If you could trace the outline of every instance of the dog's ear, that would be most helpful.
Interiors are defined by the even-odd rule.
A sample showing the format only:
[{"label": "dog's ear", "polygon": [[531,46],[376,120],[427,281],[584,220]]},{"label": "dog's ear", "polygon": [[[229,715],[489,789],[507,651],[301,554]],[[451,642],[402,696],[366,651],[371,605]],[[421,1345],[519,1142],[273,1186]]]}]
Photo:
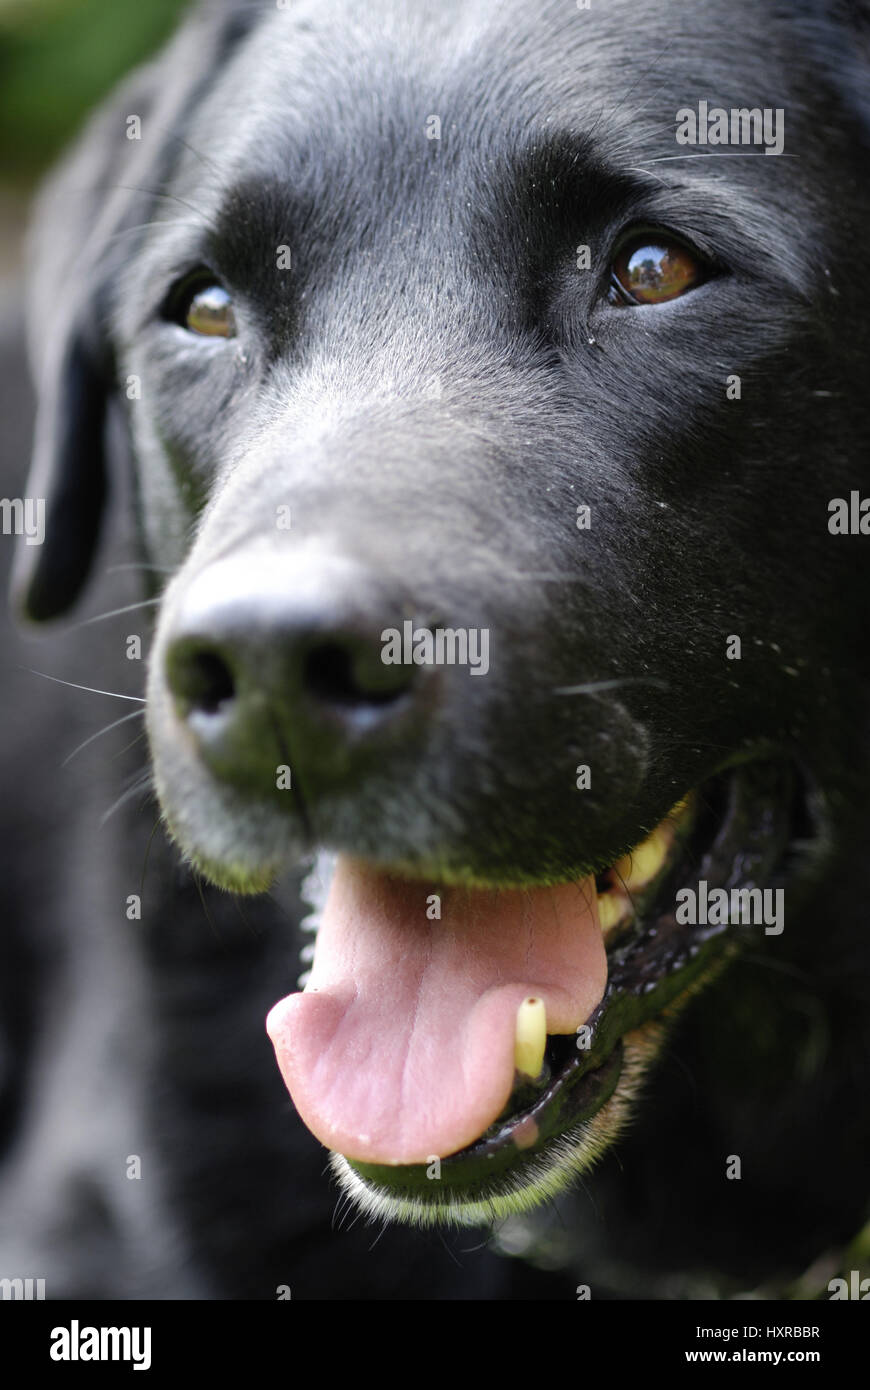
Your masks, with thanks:
[{"label": "dog's ear", "polygon": [[69,315],[65,322],[53,322],[54,339],[40,343],[41,368],[37,382],[38,407],[32,465],[27,490],[39,517],[38,534],[19,543],[12,581],[14,604],[21,614],[35,621],[53,618],[72,604],[85,581],[96,546],[105,497],[104,427],[107,399],[107,378],[89,327],[79,315]]},{"label": "dog's ear", "polygon": [[38,202],[31,236],[29,283],[29,352],[37,399],[34,451],[27,490],[28,516],[40,518],[36,533],[20,540],[12,580],[13,604],[20,615],[39,622],[59,615],[72,605],[85,583],[96,551],[109,478],[106,456],[107,406],[115,388],[111,325],[115,285],[135,243],[126,234],[153,217],[153,206],[182,146],[186,118],[200,93],[262,14],[262,3],[211,0],[196,12],[159,58],[129,79],[91,121],[74,150],[47,185]]}]

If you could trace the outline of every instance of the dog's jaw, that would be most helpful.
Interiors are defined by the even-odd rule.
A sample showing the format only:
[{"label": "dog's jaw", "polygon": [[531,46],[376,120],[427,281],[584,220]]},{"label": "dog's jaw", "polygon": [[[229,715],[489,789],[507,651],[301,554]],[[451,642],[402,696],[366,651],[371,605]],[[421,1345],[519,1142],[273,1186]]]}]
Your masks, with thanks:
[{"label": "dog's jaw", "polygon": [[[361,1149],[353,1143],[331,1161],[343,1191],[369,1214],[414,1224],[483,1224],[529,1209],[566,1187],[592,1164],[622,1132],[672,1019],[696,993],[704,988],[739,949],[743,908],[719,919],[703,914],[689,927],[673,912],[678,886],[698,875],[711,885],[777,878],[789,844],[794,780],[787,764],[760,760],[702,788],[666,818],[632,856],[618,863],[621,894],[608,893],[609,874],[599,874],[595,929],[602,932],[607,951],[609,980],[605,997],[576,1034],[547,1038],[546,1065],[535,1085],[517,1075],[508,1102],[484,1132],[461,1148],[433,1143],[429,1153],[420,1130],[421,1159],[391,1155],[377,1105],[369,1110],[374,1128]],[[298,1088],[303,1118],[310,1099],[304,1069],[314,1067],[328,1124],[319,1137],[329,1148],[343,1094],[382,1095],[387,1068],[378,1069],[374,1040],[350,1040],[342,1010],[360,997],[353,958],[357,944],[364,953],[369,928],[352,935],[350,977],[336,981],[323,968],[311,978],[317,1037],[306,1040],[293,998],[276,1007],[270,1029],[291,1094]],[[432,947],[428,934],[411,931],[381,951],[377,931],[370,947],[378,958]],[[341,1031],[342,1061],[335,1063],[345,1082],[329,1079],[329,1054],[316,1038],[334,1026]],[[442,1101],[425,1087],[414,1092],[412,1110],[430,1126]],[[463,1050],[462,1031],[451,1026],[440,1044],[440,1056]],[[403,1058],[402,1047],[388,1049],[391,1069]],[[385,887],[374,899],[378,912],[390,896]],[[324,899],[323,872],[317,875],[316,897]],[[420,886],[409,885],[406,891],[416,900]],[[406,1133],[394,1118],[395,1133]],[[323,1128],[315,1114],[312,1129]],[[389,971],[381,987],[389,991]],[[353,1124],[344,1127],[353,1140]]]},{"label": "dog's jaw", "polygon": [[[332,1153],[329,1164],[343,1194],[369,1219],[425,1227],[440,1225],[463,1227],[490,1226],[511,1216],[527,1213],[559,1195],[596,1164],[625,1131],[641,1093],[643,1082],[665,1039],[667,1031],[665,1020],[654,1020],[624,1037],[621,1073],[613,1094],[599,1111],[570,1130],[537,1157],[530,1172],[505,1178],[478,1200],[435,1196],[431,1201],[398,1196],[364,1179],[343,1155]],[[439,1180],[433,1176],[433,1191]]]}]

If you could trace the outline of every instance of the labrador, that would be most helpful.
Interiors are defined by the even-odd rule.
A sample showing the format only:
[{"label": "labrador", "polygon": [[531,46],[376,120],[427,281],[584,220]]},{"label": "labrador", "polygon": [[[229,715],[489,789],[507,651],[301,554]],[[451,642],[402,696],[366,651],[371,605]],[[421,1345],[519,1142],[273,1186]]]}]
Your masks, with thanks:
[{"label": "labrador", "polygon": [[370,1216],[419,1226],[508,1224],[516,1249],[539,1255],[554,1233],[533,1216],[596,1165],[596,1208],[570,1194],[566,1266],[635,1296],[788,1289],[822,1253],[844,1249],[865,1213],[868,952],[859,869],[867,834],[866,670],[868,330],[854,283],[866,258],[869,16],[865,5],[802,0],[769,11],[743,0],[656,4],[472,3],[236,3],[197,8],[166,53],[120,90],[43,196],[30,312],[39,409],[30,497],[46,499],[44,545],[21,546],[15,590],[22,612],[40,622],[68,610],[88,578],[110,479],[132,469],[140,551],[157,617],[148,666],[146,715],[154,791],[177,855],[211,885],[255,900],[320,855],[305,989],[276,976],[268,1028],[295,1110],[325,1148],[347,1202]]}]

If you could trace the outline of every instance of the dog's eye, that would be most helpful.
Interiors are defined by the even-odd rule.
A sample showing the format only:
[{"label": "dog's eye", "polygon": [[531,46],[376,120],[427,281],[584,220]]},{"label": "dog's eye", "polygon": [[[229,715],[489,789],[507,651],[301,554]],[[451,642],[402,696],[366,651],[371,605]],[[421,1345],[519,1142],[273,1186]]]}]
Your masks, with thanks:
[{"label": "dog's eye", "polygon": [[675,299],[701,284],[706,279],[706,269],[702,261],[683,243],[662,233],[648,233],[631,238],[618,252],[611,267],[610,301],[615,304],[642,305],[660,304]]},{"label": "dog's eye", "polygon": [[218,284],[211,284],[197,289],[192,295],[185,314],[185,325],[191,332],[205,336],[231,337],[235,336],[236,330],[232,301],[227,291]]},{"label": "dog's eye", "polygon": [[201,336],[230,338],[236,336],[236,325],[232,297],[217,281],[200,278],[183,286],[170,299],[168,317],[192,333]]}]

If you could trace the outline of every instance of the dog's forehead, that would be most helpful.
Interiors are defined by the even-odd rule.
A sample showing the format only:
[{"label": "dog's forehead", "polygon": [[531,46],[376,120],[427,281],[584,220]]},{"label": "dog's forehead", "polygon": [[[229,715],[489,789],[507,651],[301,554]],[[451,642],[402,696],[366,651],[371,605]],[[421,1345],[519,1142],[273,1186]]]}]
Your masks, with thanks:
[{"label": "dog's forehead", "polygon": [[[675,110],[685,102],[703,98],[729,105],[779,106],[792,82],[781,56],[790,47],[788,25],[779,48],[771,51],[770,30],[781,22],[743,0],[709,0],[686,6],[686,32],[659,0],[611,0],[583,9],[573,0],[445,0],[437,5],[370,0],[363,7],[351,0],[303,0],[267,14],[215,83],[195,116],[190,139],[199,148],[220,147],[222,168],[243,175],[275,162],[275,152],[314,140],[352,164],[378,143],[410,158],[429,142],[458,140],[481,157],[563,129],[585,137],[603,157],[674,153]],[[745,40],[755,30],[758,42]]]}]

